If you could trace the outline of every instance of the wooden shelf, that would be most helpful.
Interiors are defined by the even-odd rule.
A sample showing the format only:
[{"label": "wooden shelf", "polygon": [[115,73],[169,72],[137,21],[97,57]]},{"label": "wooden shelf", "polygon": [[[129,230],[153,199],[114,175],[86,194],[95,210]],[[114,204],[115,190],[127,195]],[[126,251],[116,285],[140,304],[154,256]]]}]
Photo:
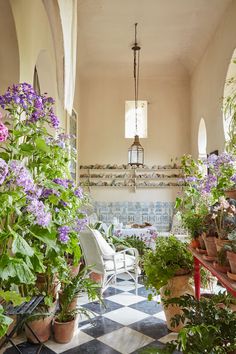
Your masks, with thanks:
[{"label": "wooden shelf", "polygon": [[[131,188],[135,191],[136,189],[147,188],[154,189],[163,188],[182,187],[182,185],[174,182],[181,178],[182,176],[173,171],[180,171],[180,168],[156,168],[158,169],[150,168],[89,168],[81,166],[80,170],[82,175],[80,178],[82,182],[87,183],[86,187],[102,187]],[[172,171],[172,174],[159,174],[155,172],[162,171],[168,172]],[[161,180],[162,181],[173,181],[174,185],[168,184],[162,184]],[[149,184],[142,184],[142,181],[154,181],[157,183]],[[100,184],[95,184],[96,181],[105,182],[109,183],[108,185]],[[125,184],[119,185],[115,184],[122,180]],[[143,176],[145,171],[149,173]],[[130,183],[133,185],[126,185]],[[109,182],[112,181],[112,184]]]}]

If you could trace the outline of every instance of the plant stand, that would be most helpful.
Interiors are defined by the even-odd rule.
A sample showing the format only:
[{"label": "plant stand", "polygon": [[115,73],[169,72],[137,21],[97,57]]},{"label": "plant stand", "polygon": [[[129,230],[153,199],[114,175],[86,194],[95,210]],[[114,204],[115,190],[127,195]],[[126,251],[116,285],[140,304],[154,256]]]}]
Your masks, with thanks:
[{"label": "plant stand", "polygon": [[200,271],[200,267],[202,266],[209,270],[212,274],[212,275],[216,277],[225,288],[235,297],[236,297],[236,283],[235,281],[231,281],[224,273],[218,271],[213,267],[212,263],[205,260],[203,258],[197,251],[190,247],[189,248],[190,252],[193,254],[194,258],[194,275],[195,293],[195,297],[200,300],[200,286],[201,282]]},{"label": "plant stand", "polygon": [[16,307],[8,306],[5,312],[6,315],[16,315],[17,319],[16,324],[9,334],[5,334],[4,339],[1,345],[0,346],[0,350],[6,343],[10,342],[13,347],[15,348],[18,353],[23,354],[22,352],[12,339],[14,335],[22,326],[25,322],[25,325],[31,332],[36,339],[39,345],[39,347],[36,353],[36,354],[40,353],[44,345],[33,331],[27,324],[26,321],[29,316],[37,307],[42,301],[44,297],[44,296],[40,295],[42,296],[36,296],[32,298],[29,302],[26,302]]}]

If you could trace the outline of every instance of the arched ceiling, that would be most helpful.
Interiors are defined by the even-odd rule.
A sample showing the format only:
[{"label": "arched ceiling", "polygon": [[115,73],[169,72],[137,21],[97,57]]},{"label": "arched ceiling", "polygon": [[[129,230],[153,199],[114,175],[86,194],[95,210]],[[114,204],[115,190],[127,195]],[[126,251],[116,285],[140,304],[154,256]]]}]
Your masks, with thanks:
[{"label": "arched ceiling", "polygon": [[231,0],[78,0],[78,56],[79,74],[84,75],[102,75],[106,73],[110,75],[132,75],[132,55],[131,46],[134,40],[134,23],[138,21],[138,38],[141,45],[141,76],[178,75],[189,75],[200,60],[224,13]]}]

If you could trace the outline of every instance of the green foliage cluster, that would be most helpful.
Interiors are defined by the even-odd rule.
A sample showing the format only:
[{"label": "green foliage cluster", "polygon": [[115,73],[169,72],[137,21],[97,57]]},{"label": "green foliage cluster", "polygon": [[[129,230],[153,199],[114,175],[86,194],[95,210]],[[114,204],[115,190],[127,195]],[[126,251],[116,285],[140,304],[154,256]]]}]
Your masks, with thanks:
[{"label": "green foliage cluster", "polygon": [[146,286],[150,288],[158,293],[161,287],[167,284],[170,279],[174,277],[177,271],[181,269],[184,269],[191,272],[193,268],[193,258],[191,254],[187,249],[187,244],[182,242],[172,235],[168,237],[158,237],[156,240],[156,246],[155,250],[149,250],[144,256],[144,268],[146,275]]},{"label": "green foliage cluster", "polygon": [[[176,349],[182,350],[184,354],[197,354],[201,353],[220,354],[229,353],[236,349],[236,312],[233,312],[230,308],[219,305],[219,301],[223,303],[228,303],[229,299],[226,295],[222,294],[207,298],[201,297],[199,301],[190,295],[185,295],[179,298],[173,298],[165,301],[166,304],[178,304],[183,310],[183,315],[176,315],[172,320],[172,325],[177,325],[181,322],[186,323],[183,329],[179,331],[177,342],[174,343]],[[173,343],[169,347],[170,349],[169,353],[173,353]]]},{"label": "green foliage cluster", "polygon": [[86,291],[88,295],[89,300],[94,301],[97,297],[97,299],[101,300],[100,291],[100,285],[89,278],[88,274],[89,268],[85,266],[78,274],[78,275],[68,281],[64,286],[62,292],[60,296],[60,309],[56,316],[56,320],[59,322],[67,322],[74,319],[77,313],[83,313],[89,317],[89,312],[84,308],[80,307],[76,307],[76,309],[70,310],[70,305],[73,300],[80,295],[82,291]]}]

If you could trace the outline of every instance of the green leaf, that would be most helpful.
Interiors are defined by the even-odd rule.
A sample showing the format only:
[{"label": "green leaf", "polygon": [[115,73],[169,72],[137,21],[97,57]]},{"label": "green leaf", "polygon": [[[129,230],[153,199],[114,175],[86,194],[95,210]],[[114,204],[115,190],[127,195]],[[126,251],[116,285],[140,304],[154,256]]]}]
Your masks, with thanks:
[{"label": "green leaf", "polygon": [[33,249],[30,246],[24,239],[23,237],[18,234],[14,232],[14,240],[12,244],[12,251],[14,254],[19,253],[23,255],[25,255],[31,257],[34,253]]},{"label": "green leaf", "polygon": [[6,152],[1,152],[0,154],[0,158],[4,159],[6,161],[10,160],[9,159],[9,154]]},{"label": "green leaf", "polygon": [[36,138],[35,141],[36,147],[40,150],[44,152],[49,152],[50,150],[49,146],[46,143],[44,139],[40,138]]},{"label": "green leaf", "polygon": [[34,151],[35,149],[33,145],[31,144],[24,143],[20,145],[20,147],[21,151],[30,152]]}]

